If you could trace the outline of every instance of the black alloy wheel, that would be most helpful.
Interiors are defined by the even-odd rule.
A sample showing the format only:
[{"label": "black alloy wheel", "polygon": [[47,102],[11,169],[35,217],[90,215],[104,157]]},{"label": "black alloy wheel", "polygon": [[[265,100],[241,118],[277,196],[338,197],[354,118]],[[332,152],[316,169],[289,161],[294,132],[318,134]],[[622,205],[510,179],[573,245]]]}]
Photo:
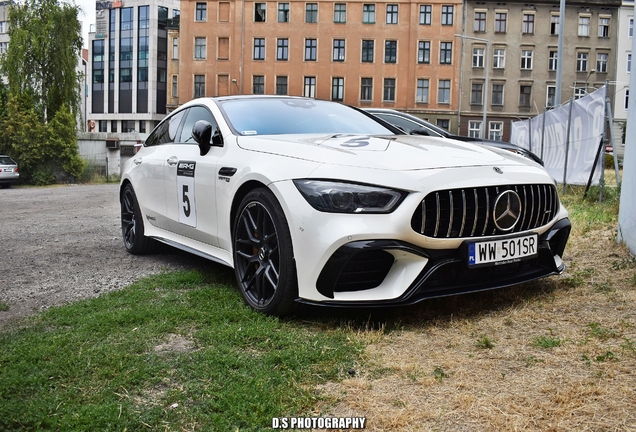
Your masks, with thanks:
[{"label": "black alloy wheel", "polygon": [[130,184],[126,184],[120,196],[121,211],[122,236],[124,241],[124,245],[127,251],[132,254],[145,254],[153,251],[157,242],[144,236],[144,229],[142,217],[134,190]]},{"label": "black alloy wheel", "polygon": [[239,206],[238,215],[234,222],[233,239],[235,272],[241,293],[248,305],[260,312],[273,315],[283,315],[292,311],[298,291],[295,266],[290,232],[282,209],[273,193],[269,189],[261,188],[249,192]]}]

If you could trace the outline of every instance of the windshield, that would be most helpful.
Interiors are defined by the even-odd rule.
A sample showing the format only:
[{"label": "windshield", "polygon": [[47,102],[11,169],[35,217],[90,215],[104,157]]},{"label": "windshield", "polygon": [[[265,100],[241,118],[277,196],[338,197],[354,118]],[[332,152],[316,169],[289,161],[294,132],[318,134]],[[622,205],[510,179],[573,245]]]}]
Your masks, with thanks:
[{"label": "windshield", "polygon": [[347,106],[337,103],[318,100],[298,98],[248,98],[244,99],[224,100],[218,102],[225,115],[227,121],[237,134],[244,135],[316,134],[337,134],[394,135],[394,133],[369,117]]}]

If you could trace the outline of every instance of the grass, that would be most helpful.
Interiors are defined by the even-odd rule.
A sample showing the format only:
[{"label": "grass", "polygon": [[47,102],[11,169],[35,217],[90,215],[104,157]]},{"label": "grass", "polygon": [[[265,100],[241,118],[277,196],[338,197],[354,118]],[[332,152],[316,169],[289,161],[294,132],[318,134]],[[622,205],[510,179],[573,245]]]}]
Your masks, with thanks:
[{"label": "grass", "polygon": [[255,313],[244,305],[232,282],[216,283],[213,278],[200,272],[191,271],[166,274],[145,279],[119,292],[53,309],[0,334],[0,430],[28,429],[81,430],[136,430],[155,429],[178,430],[261,430],[270,425],[273,417],[309,412],[319,399],[314,389],[318,382],[340,379],[356,363],[362,347],[350,331],[338,328],[323,328],[285,321]]},{"label": "grass", "polygon": [[617,191],[607,186],[603,203],[598,201],[598,190],[593,189],[584,200],[582,187],[569,187],[563,199],[574,227],[563,258],[569,269],[562,275],[494,291],[434,299],[410,307],[348,310],[308,308],[300,315],[284,320],[258,315],[243,305],[231,276],[216,276],[202,271],[165,274],[144,280],[122,291],[58,308],[26,320],[13,329],[0,332],[0,429],[113,430],[268,430],[273,416],[366,416],[368,431],[471,430],[632,430],[636,422],[634,399],[636,384],[636,261],[615,239],[618,207]]}]

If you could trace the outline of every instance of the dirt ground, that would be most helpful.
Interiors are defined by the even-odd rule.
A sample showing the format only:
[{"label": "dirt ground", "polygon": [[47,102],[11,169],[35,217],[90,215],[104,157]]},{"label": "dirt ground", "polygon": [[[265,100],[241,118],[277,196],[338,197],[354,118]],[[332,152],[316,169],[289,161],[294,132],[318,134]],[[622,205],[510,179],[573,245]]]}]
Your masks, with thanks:
[{"label": "dirt ground", "polygon": [[76,185],[41,188],[15,187],[0,190],[0,245],[2,252],[0,262],[0,302],[8,306],[8,310],[0,311],[0,326],[14,318],[34,313],[54,305],[64,304],[77,299],[93,297],[128,285],[141,277],[168,269],[187,268],[198,265],[207,265],[202,259],[168,248],[166,252],[138,258],[125,252],[122,241],[120,226],[118,188],[117,184],[98,185]]}]

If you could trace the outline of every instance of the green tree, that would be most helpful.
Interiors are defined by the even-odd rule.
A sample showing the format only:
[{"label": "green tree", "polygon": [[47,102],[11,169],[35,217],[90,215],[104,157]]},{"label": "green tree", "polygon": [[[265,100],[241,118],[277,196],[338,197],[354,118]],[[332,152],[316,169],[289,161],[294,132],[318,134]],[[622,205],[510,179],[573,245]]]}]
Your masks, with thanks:
[{"label": "green tree", "polygon": [[80,74],[76,69],[82,46],[81,25],[78,19],[79,7],[66,3],[61,3],[56,0],[27,0],[12,4],[9,15],[9,31],[10,41],[6,56],[2,63],[2,68],[8,79],[9,90],[11,94],[31,94],[36,104],[36,108],[45,124],[64,105],[69,106],[73,115],[78,114],[80,103]]}]

